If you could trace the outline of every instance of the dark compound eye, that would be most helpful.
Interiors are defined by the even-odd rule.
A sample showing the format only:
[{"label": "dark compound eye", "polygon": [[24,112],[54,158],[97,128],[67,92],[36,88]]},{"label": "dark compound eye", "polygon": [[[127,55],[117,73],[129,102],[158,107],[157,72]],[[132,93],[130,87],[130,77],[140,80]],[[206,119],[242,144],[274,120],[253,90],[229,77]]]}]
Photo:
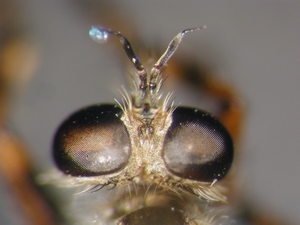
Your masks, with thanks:
[{"label": "dark compound eye", "polygon": [[93,176],[109,174],[116,172],[122,169],[126,164],[130,155],[131,146],[129,136],[125,126],[120,118],[122,114],[122,110],[118,106],[106,104],[108,105],[98,105],[85,108],[75,113],[65,120],[58,130],[54,138],[53,148],[54,160],[59,169],[65,173],[74,176]]},{"label": "dark compound eye", "polygon": [[164,143],[163,152],[163,156],[167,169],[172,173],[180,177],[198,181],[209,182],[222,179],[229,170],[233,160],[233,142],[228,132],[216,118],[208,113],[194,108],[179,107],[172,113],[173,120],[171,125],[167,132]]}]

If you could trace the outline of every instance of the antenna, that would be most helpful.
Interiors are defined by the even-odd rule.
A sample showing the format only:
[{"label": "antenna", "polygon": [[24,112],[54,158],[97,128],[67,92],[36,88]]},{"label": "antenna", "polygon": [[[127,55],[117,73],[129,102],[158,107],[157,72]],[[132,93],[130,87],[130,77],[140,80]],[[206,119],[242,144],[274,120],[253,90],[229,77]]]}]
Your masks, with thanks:
[{"label": "antenna", "polygon": [[157,62],[156,62],[151,70],[151,73],[149,85],[151,87],[152,91],[156,88],[157,78],[158,77],[161,75],[163,67],[167,64],[168,61],[175,52],[177,49],[184,35],[190,32],[206,29],[206,26],[201,26],[203,27],[196,28],[192,28],[184,30],[175,36],[171,41],[168,46],[166,50]]},{"label": "antenna", "polygon": [[[137,71],[136,75],[137,75],[140,81],[139,88],[136,93],[133,97],[134,105],[137,107],[141,107],[145,102],[146,96],[150,96],[150,107],[156,107],[159,96],[158,94],[160,85],[162,70],[177,49],[183,38],[185,34],[195,31],[201,30],[206,28],[206,26],[195,28],[186,29],[182,31],[173,38],[169,44],[166,50],[156,63],[154,65],[151,70],[149,84],[147,79],[148,79],[146,70],[135,54],[129,42],[120,32],[111,30],[105,29],[99,26],[92,26],[89,32],[90,37],[97,43],[104,43],[109,39],[109,33],[119,38],[125,52],[133,64]],[[148,90],[148,85],[150,86]]]},{"label": "antenna", "polygon": [[119,32],[105,29],[99,26],[92,26],[89,32],[90,37],[96,42],[98,43],[102,43],[106,42],[110,34],[114,35],[119,38],[124,50],[128,57],[130,59],[134,66],[137,70],[137,74],[141,82],[139,88],[143,91],[145,91],[147,87],[147,73],[144,67],[135,54],[128,40]]}]

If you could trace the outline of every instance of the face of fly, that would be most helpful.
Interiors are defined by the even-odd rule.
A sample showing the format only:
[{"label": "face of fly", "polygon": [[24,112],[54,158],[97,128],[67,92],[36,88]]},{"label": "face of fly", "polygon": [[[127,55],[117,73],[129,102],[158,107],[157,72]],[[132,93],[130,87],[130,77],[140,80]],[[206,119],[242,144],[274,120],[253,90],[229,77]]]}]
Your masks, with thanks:
[{"label": "face of fly", "polygon": [[[235,131],[231,127],[227,129],[216,116],[200,109],[175,105],[171,98],[172,93],[168,93],[164,96],[161,91],[164,80],[162,73],[168,62],[177,49],[184,36],[188,33],[199,30],[206,27],[187,29],[181,32],[172,39],[166,50],[154,65],[149,69],[144,67],[134,52],[128,40],[119,32],[94,26],[90,30],[90,37],[97,42],[104,43],[111,35],[118,38],[135,70],[132,74],[131,89],[122,91],[122,101],[116,101],[116,104],[102,104],[86,107],[72,114],[61,124],[56,133],[53,144],[53,156],[58,169],[65,174],[72,183],[87,185],[87,191],[95,191],[106,186],[117,187],[116,194],[109,201],[93,210],[97,216],[99,222],[130,225],[137,224],[210,224],[214,221],[222,221],[227,216],[226,222],[233,221],[229,216],[226,193],[226,183],[220,181],[227,175],[233,160],[233,142],[231,136]],[[223,114],[230,114],[231,106],[231,98],[225,97],[224,102],[227,106],[222,108],[221,120],[228,121],[223,118]]]}]

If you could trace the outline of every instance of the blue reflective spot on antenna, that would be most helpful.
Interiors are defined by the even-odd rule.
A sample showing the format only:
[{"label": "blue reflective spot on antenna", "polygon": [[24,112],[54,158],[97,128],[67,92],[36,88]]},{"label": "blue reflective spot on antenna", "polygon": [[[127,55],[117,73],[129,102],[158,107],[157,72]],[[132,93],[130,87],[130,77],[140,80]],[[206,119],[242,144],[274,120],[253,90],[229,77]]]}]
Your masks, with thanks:
[{"label": "blue reflective spot on antenna", "polygon": [[102,27],[92,26],[90,30],[89,29],[89,34],[90,36],[95,42],[100,43],[105,43],[107,41],[109,34],[107,31],[107,30],[100,28]]}]

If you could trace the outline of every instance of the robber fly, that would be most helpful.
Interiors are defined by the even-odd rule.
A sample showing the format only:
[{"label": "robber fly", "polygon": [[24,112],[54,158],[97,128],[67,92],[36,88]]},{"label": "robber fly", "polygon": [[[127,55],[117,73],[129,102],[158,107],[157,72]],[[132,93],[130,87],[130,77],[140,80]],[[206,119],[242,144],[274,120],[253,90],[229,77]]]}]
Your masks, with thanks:
[{"label": "robber fly", "polygon": [[[240,118],[237,114],[237,102],[232,93],[222,85],[217,86],[209,79],[202,79],[203,87],[222,102],[222,106],[219,112],[219,118],[201,109],[181,106],[172,102],[172,92],[165,95],[161,91],[165,80],[164,69],[186,34],[205,28],[194,28],[184,30],[174,37],[163,54],[150,69],[143,65],[134,52],[128,40],[119,32],[94,26],[90,30],[90,37],[97,42],[104,42],[111,36],[118,38],[134,69],[131,75],[131,87],[129,91],[123,88],[121,101],[116,100],[116,103],[94,105],[81,109],[70,116],[61,124],[55,135],[53,143],[53,156],[57,167],[65,175],[65,179],[71,186],[82,185],[86,187],[84,196],[90,194],[85,192],[95,192],[106,187],[113,190],[113,195],[108,202],[97,205],[86,210],[95,214],[90,224],[107,224],[130,225],[142,224],[187,225],[214,224],[233,224],[237,222],[232,213],[228,191],[230,187],[230,175],[224,179],[230,170],[234,156],[233,140],[237,134],[238,126],[236,121]],[[88,224],[83,215],[78,224]],[[197,76],[195,72],[186,75],[191,76]]]}]

